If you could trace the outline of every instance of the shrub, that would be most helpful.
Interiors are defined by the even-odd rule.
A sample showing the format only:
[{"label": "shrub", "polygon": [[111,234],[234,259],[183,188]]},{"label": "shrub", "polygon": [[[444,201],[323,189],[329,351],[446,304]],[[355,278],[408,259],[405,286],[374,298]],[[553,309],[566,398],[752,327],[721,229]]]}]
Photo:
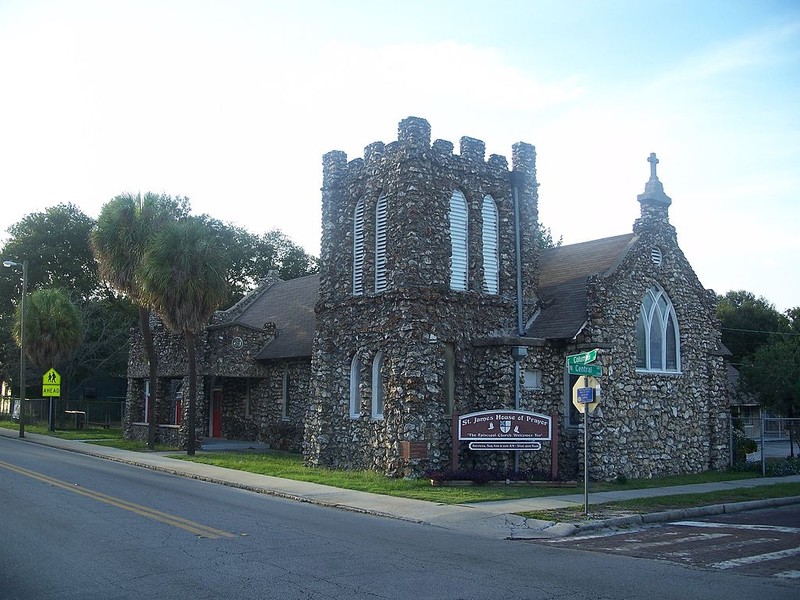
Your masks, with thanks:
[{"label": "shrub", "polygon": [[425,477],[435,481],[471,481],[477,484],[485,484],[494,481],[550,481],[550,475],[541,471],[521,470],[519,472],[487,469],[467,469],[457,471],[447,470],[426,472]]}]

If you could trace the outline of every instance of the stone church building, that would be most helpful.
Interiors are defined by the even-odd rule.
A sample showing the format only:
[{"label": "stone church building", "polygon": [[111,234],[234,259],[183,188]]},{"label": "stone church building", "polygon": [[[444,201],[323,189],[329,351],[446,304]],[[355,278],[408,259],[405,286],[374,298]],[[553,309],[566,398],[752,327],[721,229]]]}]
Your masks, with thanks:
[{"label": "stone church building", "polygon": [[[455,441],[461,466],[509,468],[516,459],[519,468],[550,472],[551,444],[556,445],[560,478],[572,478],[583,470],[583,418],[572,404],[572,389],[578,377],[568,374],[566,356],[597,348],[602,396],[589,424],[590,476],[595,479],[640,478],[726,467],[729,441],[726,372],[713,291],[704,289],[682,252],[667,213],[671,202],[658,178],[655,155],[650,156],[650,176],[638,201],[642,211],[627,234],[544,250],[537,245],[538,205],[535,147],[521,142],[513,146],[511,167],[502,155],[485,156],[485,143],[464,136],[457,154],[451,142],[430,139],[430,124],[412,116],[399,124],[397,141],[367,145],[363,157],[349,161],[342,151],[323,156],[322,232],[319,274],[288,281],[271,278],[230,309],[218,312],[198,342],[198,393],[197,436],[263,441],[274,447],[302,451],[307,464],[352,469],[373,469],[396,477],[449,468],[453,454],[453,415],[493,409],[515,409],[553,416],[559,435],[537,452],[477,451]],[[183,392],[186,369],[182,340],[154,322],[159,353],[159,439],[186,444]],[[139,335],[131,339],[126,433],[131,438],[145,437],[149,410],[148,370]]]}]

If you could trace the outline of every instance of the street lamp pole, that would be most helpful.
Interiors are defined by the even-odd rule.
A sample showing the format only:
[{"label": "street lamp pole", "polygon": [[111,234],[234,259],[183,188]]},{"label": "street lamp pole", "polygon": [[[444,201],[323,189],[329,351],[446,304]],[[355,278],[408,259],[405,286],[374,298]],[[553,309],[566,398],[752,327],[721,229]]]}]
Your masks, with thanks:
[{"label": "street lamp pole", "polygon": [[24,409],[26,391],[25,370],[25,320],[28,273],[28,261],[24,260],[20,263],[8,260],[3,262],[3,266],[8,267],[21,267],[23,276],[22,293],[20,305],[20,395],[19,432],[19,437],[24,439],[25,435]]}]

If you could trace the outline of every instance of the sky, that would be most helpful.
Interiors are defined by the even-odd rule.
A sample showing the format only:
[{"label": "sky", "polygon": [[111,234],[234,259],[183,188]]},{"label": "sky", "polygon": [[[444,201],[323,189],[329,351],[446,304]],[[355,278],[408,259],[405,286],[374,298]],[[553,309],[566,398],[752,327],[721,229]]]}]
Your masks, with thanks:
[{"label": "sky", "polygon": [[339,149],[355,160],[371,142],[397,140],[397,124],[409,115],[427,119],[434,138],[458,143],[463,135],[485,141],[487,154],[511,155],[513,143],[524,141],[536,146],[540,220],[564,245],[629,232],[640,210],[637,200],[649,176],[648,154],[659,155],[658,175],[673,202],[669,213],[681,247],[703,285],[719,294],[744,289],[764,298],[781,311],[800,305],[800,201],[800,3],[796,0],[493,0],[291,0],[60,0],[0,0],[0,233],[31,213],[70,202],[95,219],[104,203],[120,193],[154,192],[189,197],[193,210],[260,234],[277,228],[313,255],[319,254],[322,154]]}]

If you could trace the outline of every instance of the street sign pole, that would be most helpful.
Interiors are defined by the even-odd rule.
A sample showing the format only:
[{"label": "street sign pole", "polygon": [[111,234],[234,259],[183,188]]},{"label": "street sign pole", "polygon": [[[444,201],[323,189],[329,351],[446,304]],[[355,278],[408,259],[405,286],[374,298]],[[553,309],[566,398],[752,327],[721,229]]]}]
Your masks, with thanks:
[{"label": "street sign pole", "polygon": [[[584,415],[584,515],[588,517],[589,495],[589,467],[588,460],[589,462],[588,442],[589,438],[588,434],[589,420],[589,412],[588,407],[583,411]],[[584,386],[588,388],[588,377],[584,377]]]}]

